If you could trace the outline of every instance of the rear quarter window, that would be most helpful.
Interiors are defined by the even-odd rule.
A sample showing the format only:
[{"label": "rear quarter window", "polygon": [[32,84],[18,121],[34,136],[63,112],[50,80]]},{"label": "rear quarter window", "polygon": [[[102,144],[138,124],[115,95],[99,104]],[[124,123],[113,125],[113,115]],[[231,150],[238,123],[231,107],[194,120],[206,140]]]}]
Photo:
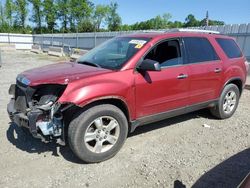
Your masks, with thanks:
[{"label": "rear quarter window", "polygon": [[213,47],[210,43],[207,38],[201,37],[184,37],[183,39],[187,55],[188,62],[186,63],[197,63],[211,61],[219,60],[219,58],[215,51]]},{"label": "rear quarter window", "polygon": [[236,43],[233,39],[226,39],[220,38],[216,38],[216,40],[227,56],[229,58],[237,58],[242,57],[242,53],[240,49]]}]

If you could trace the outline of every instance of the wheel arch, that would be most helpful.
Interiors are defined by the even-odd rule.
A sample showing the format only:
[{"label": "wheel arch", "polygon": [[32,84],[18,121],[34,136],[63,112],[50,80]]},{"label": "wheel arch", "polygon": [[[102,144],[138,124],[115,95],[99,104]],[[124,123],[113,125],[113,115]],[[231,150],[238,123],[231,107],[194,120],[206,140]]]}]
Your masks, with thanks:
[{"label": "wheel arch", "polygon": [[119,108],[125,115],[129,123],[131,119],[131,113],[129,108],[126,102],[120,98],[116,97],[107,97],[103,98],[95,99],[88,103],[84,106],[82,107],[86,109],[88,109],[94,106],[104,104],[111,104]]},{"label": "wheel arch", "polygon": [[66,113],[65,112],[66,116],[68,111],[69,113],[67,114],[73,114],[76,116],[86,110],[94,106],[104,104],[111,104],[119,108],[125,115],[127,119],[128,123],[130,123],[132,118],[132,116],[131,118],[132,113],[128,105],[125,101],[120,98],[112,96],[112,97],[97,98],[90,101],[84,105],[81,105],[81,106],[71,103],[72,104],[70,108],[65,111]]},{"label": "wheel arch", "polygon": [[241,96],[243,89],[243,80],[242,82],[241,78],[237,77],[229,79],[226,83],[225,83],[221,92],[221,94],[226,85],[231,84],[235,84],[238,88]]}]

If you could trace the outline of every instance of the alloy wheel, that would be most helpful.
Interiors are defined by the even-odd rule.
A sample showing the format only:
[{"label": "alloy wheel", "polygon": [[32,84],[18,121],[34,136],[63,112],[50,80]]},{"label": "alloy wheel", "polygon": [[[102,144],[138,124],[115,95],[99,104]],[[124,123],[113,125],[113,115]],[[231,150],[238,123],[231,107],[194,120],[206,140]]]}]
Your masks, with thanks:
[{"label": "alloy wheel", "polygon": [[116,143],[119,137],[120,131],[120,126],[117,120],[110,116],[101,116],[92,121],[89,126],[88,126],[84,135],[84,142],[87,147],[91,152],[98,153],[102,153],[107,151],[111,149]]}]

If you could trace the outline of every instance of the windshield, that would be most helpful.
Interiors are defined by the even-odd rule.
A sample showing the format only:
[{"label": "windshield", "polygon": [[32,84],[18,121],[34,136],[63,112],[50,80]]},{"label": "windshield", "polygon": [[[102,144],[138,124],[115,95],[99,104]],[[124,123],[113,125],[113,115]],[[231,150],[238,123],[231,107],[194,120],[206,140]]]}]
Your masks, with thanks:
[{"label": "windshield", "polygon": [[84,64],[92,66],[100,67],[108,69],[117,70],[121,68],[126,62],[144,46],[150,39],[148,38],[123,37],[118,37],[118,38],[111,39],[88,52],[88,53],[81,57],[77,60],[77,63],[82,64]]}]

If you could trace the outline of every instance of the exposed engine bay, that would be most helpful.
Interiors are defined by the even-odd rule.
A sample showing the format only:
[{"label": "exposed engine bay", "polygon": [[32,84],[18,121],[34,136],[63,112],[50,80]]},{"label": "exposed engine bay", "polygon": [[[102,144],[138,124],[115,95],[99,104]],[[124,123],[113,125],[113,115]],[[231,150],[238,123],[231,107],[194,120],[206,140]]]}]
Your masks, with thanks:
[{"label": "exposed engine bay", "polygon": [[62,114],[65,109],[68,108],[68,105],[63,105],[56,102],[63,93],[67,86],[68,85],[51,84],[47,84],[31,87],[22,82],[17,79],[17,83],[10,86],[9,93],[13,97],[8,105],[8,112],[11,119],[14,122],[19,126],[28,128],[34,137],[42,139],[42,141],[47,142],[56,139],[58,143],[64,145],[64,133],[63,126],[64,128],[63,116]]}]

